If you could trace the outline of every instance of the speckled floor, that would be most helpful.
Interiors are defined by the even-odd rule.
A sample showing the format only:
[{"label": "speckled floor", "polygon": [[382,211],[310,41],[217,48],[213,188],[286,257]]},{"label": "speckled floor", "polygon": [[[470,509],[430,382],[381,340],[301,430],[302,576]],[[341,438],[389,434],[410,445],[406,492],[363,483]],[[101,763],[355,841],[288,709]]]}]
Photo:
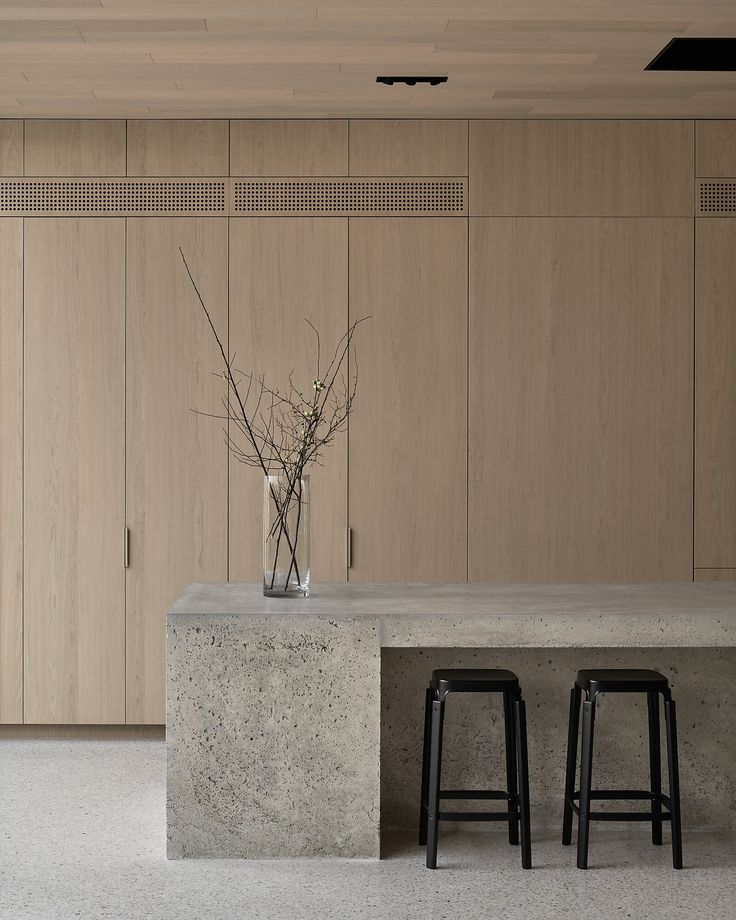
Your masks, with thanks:
[{"label": "speckled floor", "polygon": [[535,871],[523,872],[518,865],[518,851],[507,846],[499,833],[462,832],[443,835],[440,842],[440,870],[429,873],[413,840],[389,840],[384,861],[165,861],[164,856],[164,750],[161,742],[0,741],[0,919],[5,920],[104,920],[379,920],[444,920],[555,920],[639,918],[643,920],[734,920],[736,916],[736,837],[693,832],[685,836],[685,871],[672,871],[667,848],[657,849],[648,844],[648,827],[636,826],[633,831],[602,825],[594,827],[590,871],[574,869],[574,851],[560,847],[556,833],[535,838]]}]

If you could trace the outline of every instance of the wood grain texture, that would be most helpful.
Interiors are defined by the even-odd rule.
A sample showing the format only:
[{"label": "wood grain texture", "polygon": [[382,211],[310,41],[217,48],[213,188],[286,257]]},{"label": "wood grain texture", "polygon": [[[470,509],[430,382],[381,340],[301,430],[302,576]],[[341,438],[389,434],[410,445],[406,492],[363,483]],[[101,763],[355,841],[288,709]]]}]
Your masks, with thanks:
[{"label": "wood grain texture", "polygon": [[237,176],[344,176],[348,174],[348,122],[343,120],[278,120],[230,121],[230,175]]},{"label": "wood grain texture", "polygon": [[470,122],[470,214],[496,216],[693,216],[693,123],[685,121],[589,121],[498,120]]},{"label": "wood grain texture", "polygon": [[225,120],[129,120],[127,124],[127,176],[226,176],[228,172],[228,153],[229,123]]},{"label": "wood grain texture", "polygon": [[695,567],[736,566],[736,365],[734,358],[736,337],[736,218],[699,218],[696,222],[696,464],[695,509]]},{"label": "wood grain texture", "polygon": [[19,119],[0,120],[0,176],[23,176],[23,121]]},{"label": "wood grain texture", "polygon": [[27,119],[25,123],[25,176],[125,176],[125,124],[124,120],[84,119]]},{"label": "wood grain texture", "polygon": [[[52,117],[231,118],[521,118],[525,117],[632,118],[732,118],[736,109],[736,86],[729,73],[649,73],[643,68],[674,35],[733,35],[733,12],[728,0],[669,0],[658,4],[629,0],[562,0],[459,4],[445,0],[311,4],[303,0],[281,4],[227,0],[172,2],[168,0],[86,0],[73,4],[8,0],[0,6],[3,80],[0,86],[0,116]],[[395,74],[398,67],[404,73],[449,75],[449,83],[437,87],[377,86],[376,74]]]},{"label": "wood grain texture", "polygon": [[21,219],[1,219],[0,224],[0,433],[0,588],[0,722],[21,723],[23,716],[23,696],[22,645],[23,641],[22,578],[22,498],[23,476],[22,457],[23,431],[22,418],[23,396],[23,224]]},{"label": "wood grain texture", "polygon": [[696,177],[732,177],[736,175],[736,120],[698,120],[696,124]]},{"label": "wood grain texture", "polygon": [[124,576],[122,550],[124,499],[124,220],[123,219],[26,219],[24,278],[25,282],[24,509],[25,532],[24,595],[25,721],[36,723],[120,723],[124,721]]},{"label": "wood grain texture", "polygon": [[541,219],[471,219],[470,269],[469,480],[469,580],[520,581],[644,581],[692,579],[692,467],[693,331],[692,222],[687,220]]},{"label": "wood grain texture", "polygon": [[352,119],[349,128],[350,174],[356,176],[465,176],[468,170],[468,122],[463,120],[399,119]]},{"label": "wood grain texture", "polygon": [[349,495],[350,525],[353,530],[353,565],[349,572],[350,581],[465,581],[467,576],[466,452],[467,448],[467,220],[455,218],[350,218],[350,320],[371,315],[360,334],[358,346],[359,388],[350,428],[349,461]]},{"label": "wood grain texture", "polygon": [[694,571],[694,581],[698,582],[721,581],[736,581],[736,568],[696,568]]},{"label": "wood grain texture", "polygon": [[127,446],[127,523],[130,529],[130,567],[126,570],[127,678],[126,722],[137,724],[164,722],[165,612],[186,585],[195,580],[222,581],[227,579],[227,454],[218,422],[191,410],[218,411],[223,392],[218,351],[177,249],[181,246],[220,334],[227,333],[227,220],[218,218],[129,218],[127,232]]},{"label": "wood grain texture", "polygon": [[[235,218],[230,222],[230,348],[239,369],[265,376],[268,384],[283,391],[293,370],[295,383],[306,392],[315,378],[316,340],[304,320],[308,318],[320,332],[323,359],[331,353],[348,326],[347,218]],[[326,451],[323,466],[310,469],[311,507],[311,577],[313,581],[346,581],[347,475],[347,433],[342,433]],[[263,473],[230,458],[230,576],[233,581],[260,580],[263,576]]]},{"label": "wood grain texture", "polygon": [[26,725],[0,725],[0,740],[92,740],[96,741],[107,740],[149,740],[164,741],[166,731],[164,725],[44,725],[24,724]]}]

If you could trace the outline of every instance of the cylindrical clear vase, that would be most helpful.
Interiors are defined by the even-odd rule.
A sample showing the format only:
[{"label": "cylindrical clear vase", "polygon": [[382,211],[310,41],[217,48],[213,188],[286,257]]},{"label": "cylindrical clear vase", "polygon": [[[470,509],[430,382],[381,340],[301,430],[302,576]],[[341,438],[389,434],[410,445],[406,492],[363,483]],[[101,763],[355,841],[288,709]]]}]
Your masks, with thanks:
[{"label": "cylindrical clear vase", "polygon": [[308,474],[291,481],[285,473],[264,476],[264,595],[271,597],[307,597],[309,593],[310,562],[309,549],[310,510],[309,501],[309,478]]}]

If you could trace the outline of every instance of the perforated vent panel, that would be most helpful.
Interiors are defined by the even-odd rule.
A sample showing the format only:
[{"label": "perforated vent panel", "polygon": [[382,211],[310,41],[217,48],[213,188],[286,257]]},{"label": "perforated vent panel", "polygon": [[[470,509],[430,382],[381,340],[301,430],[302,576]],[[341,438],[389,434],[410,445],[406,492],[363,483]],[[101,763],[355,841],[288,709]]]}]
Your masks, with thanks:
[{"label": "perforated vent panel", "polygon": [[465,180],[461,178],[414,179],[394,178],[364,178],[334,179],[330,178],[294,179],[239,179],[234,182],[234,213],[247,213],[263,215],[290,214],[357,214],[366,216],[384,214],[465,214]]},{"label": "perforated vent panel", "polygon": [[50,214],[119,214],[214,214],[226,212],[226,180],[112,179],[7,179],[0,181],[0,213],[17,215]]},{"label": "perforated vent panel", "polygon": [[417,178],[370,177],[348,178],[197,178],[191,179],[155,178],[4,178],[0,179],[0,215],[25,216],[65,216],[125,215],[163,216],[249,214],[262,216],[303,215],[379,216],[384,215],[462,215],[466,213],[467,179],[462,177]]},{"label": "perforated vent panel", "polygon": [[719,215],[736,214],[736,178],[734,179],[715,179],[701,180],[699,187],[699,214]]}]

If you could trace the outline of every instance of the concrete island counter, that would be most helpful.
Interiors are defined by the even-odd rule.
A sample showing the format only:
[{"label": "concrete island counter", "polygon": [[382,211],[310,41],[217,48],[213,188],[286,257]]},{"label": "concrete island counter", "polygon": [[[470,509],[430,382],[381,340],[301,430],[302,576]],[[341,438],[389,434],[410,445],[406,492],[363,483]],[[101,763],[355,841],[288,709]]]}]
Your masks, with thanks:
[{"label": "concrete island counter", "polygon": [[[736,647],[736,583],[558,584],[317,585],[308,600],[263,598],[260,585],[228,583],[190,585],[167,613],[167,836],[169,857],[379,857],[381,820],[381,707],[382,651],[438,649],[470,650],[519,649],[731,649]],[[726,776],[724,792],[732,806],[734,793]],[[427,656],[426,673],[441,665]],[[421,736],[406,742],[421,747]]]}]

